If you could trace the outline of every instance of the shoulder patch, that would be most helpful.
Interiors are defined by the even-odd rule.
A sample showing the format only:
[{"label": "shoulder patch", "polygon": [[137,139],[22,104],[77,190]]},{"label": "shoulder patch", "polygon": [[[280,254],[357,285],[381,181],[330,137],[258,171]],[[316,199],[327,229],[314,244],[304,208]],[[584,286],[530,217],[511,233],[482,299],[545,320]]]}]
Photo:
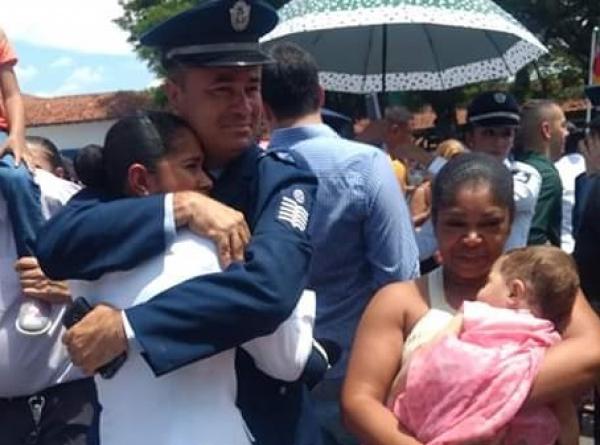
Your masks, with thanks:
[{"label": "shoulder patch", "polygon": [[305,195],[303,190],[299,189],[294,189],[292,192],[292,196],[283,196],[278,210],[277,219],[282,222],[288,223],[291,227],[303,232],[306,230],[309,218],[309,214],[304,205],[305,203]]}]

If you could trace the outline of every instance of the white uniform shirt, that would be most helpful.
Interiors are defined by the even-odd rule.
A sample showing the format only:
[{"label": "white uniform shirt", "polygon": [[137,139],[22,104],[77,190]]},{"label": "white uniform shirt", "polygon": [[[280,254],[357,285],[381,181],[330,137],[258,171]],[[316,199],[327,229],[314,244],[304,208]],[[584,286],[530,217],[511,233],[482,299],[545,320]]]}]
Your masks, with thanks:
[{"label": "white uniform shirt", "polygon": [[[37,336],[29,336],[19,333],[14,327],[23,298],[18,276],[14,268],[17,257],[11,221],[9,221],[5,198],[0,194],[0,397],[9,397],[26,396],[51,386],[81,377],[81,372],[70,365],[70,360],[61,340],[64,329],[60,321],[66,305],[53,305],[51,314],[52,326],[47,333]],[[70,199],[80,188],[75,184],[61,179],[45,171],[36,170],[34,177],[41,190],[41,200],[43,217],[48,218]]]},{"label": "white uniform shirt", "polygon": [[[111,380],[96,378],[99,400],[103,407],[100,429],[100,436],[102,445],[128,445],[138,443],[146,445],[246,445],[252,441],[236,406],[235,350],[231,349],[199,361],[157,378],[139,354],[130,352],[127,361]],[[74,293],[84,296],[93,304],[105,301],[119,308],[126,308],[146,301],[163,291],[196,276],[220,271],[214,243],[183,230],[164,254],[148,260],[130,271],[110,273],[93,282],[72,281]],[[273,334],[252,340],[243,346],[254,358],[259,368],[276,378],[289,381],[297,379],[301,373],[312,349],[312,331],[316,309],[315,293],[305,292],[293,313]]]},{"label": "white uniform shirt", "polygon": [[560,176],[563,188],[562,199],[561,245],[562,249],[569,254],[573,252],[575,243],[572,232],[572,220],[573,208],[575,204],[575,181],[578,176],[586,171],[586,166],[585,159],[580,153],[571,153],[565,155],[558,160],[555,164]]},{"label": "white uniform shirt", "polygon": [[[506,159],[503,164],[511,171],[513,178],[515,209],[515,215],[510,234],[505,245],[505,250],[526,246],[531,222],[534,214],[541,185],[541,176],[535,168],[522,162]],[[421,261],[430,258],[437,250],[437,242],[430,218],[428,219],[415,234],[419,251],[419,257]],[[436,175],[446,162],[442,157],[436,157],[428,169],[432,174]]]},{"label": "white uniform shirt", "polygon": [[514,197],[515,205],[515,215],[510,234],[505,246],[505,250],[526,246],[532,219],[534,215],[542,179],[540,174],[534,167],[522,162],[506,159],[505,164],[513,176]]}]

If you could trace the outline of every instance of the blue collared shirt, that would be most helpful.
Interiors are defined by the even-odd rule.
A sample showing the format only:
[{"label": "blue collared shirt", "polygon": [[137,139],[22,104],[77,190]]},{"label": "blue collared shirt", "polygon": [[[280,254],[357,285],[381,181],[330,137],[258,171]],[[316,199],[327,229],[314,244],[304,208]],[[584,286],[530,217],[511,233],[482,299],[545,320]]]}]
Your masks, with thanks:
[{"label": "blue collared shirt", "polygon": [[322,124],[274,130],[268,149],[287,148],[303,156],[319,180],[319,185],[311,222],[314,251],[308,287],[317,292],[317,312],[316,337],[333,339],[343,347],[342,360],[328,373],[328,378],[341,378],[345,373],[348,355],[359,319],[371,298],[379,288],[391,282],[417,278],[419,269],[418,254],[411,221],[405,199],[393,172],[388,156],[377,148],[340,138],[330,127]]}]

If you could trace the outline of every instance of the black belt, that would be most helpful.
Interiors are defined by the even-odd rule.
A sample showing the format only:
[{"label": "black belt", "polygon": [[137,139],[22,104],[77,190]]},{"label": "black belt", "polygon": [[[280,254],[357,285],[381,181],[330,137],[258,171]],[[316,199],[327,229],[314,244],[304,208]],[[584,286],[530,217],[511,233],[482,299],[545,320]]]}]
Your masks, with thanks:
[{"label": "black belt", "polygon": [[47,401],[58,394],[63,396],[67,393],[73,392],[79,394],[82,390],[81,386],[95,385],[93,378],[84,378],[61,384],[54,385],[38,392],[27,396],[21,396],[6,398],[0,398],[0,412],[3,404],[6,408],[9,404],[14,407],[22,404],[24,408],[29,407],[33,423],[33,428],[25,440],[26,445],[34,445],[38,443],[39,438],[41,431],[41,423],[43,411]]},{"label": "black belt", "polygon": [[33,396],[39,396],[50,397],[54,395],[55,393],[67,391],[71,389],[77,391],[81,390],[78,387],[83,384],[89,383],[93,385],[93,378],[85,378],[54,385],[34,393],[28,395],[22,396],[8,397],[4,398],[0,397],[0,404],[17,403],[26,403]]}]

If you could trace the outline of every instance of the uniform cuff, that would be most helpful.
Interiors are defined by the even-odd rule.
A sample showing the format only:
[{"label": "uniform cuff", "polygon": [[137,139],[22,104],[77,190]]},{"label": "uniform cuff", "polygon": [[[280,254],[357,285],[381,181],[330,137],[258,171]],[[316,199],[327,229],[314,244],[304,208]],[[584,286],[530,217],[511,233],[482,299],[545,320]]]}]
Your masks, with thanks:
[{"label": "uniform cuff", "polygon": [[164,223],[165,241],[165,245],[168,246],[172,243],[176,236],[176,226],[174,214],[173,201],[173,193],[169,193],[165,195],[164,206]]},{"label": "uniform cuff", "polygon": [[129,322],[124,310],[121,311],[122,321],[123,325],[126,336],[128,342],[128,346],[129,350],[134,352],[138,352],[138,353],[142,351],[141,345],[137,341],[135,337],[135,333],[132,328]]}]

